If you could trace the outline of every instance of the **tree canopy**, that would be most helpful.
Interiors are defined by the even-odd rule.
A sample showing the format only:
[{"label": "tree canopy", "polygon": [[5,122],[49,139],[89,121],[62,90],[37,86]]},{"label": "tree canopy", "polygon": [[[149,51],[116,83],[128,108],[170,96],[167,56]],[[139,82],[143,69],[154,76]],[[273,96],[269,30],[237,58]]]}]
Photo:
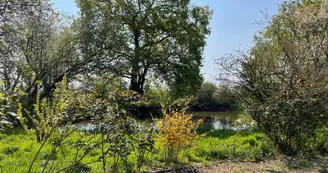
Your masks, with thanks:
[{"label": "tree canopy", "polygon": [[86,85],[91,89],[102,87],[102,93],[106,94],[115,88],[125,88],[125,81],[129,82],[129,89],[143,94],[145,82],[150,75],[162,81],[162,85],[170,86],[171,92],[175,97],[180,97],[193,94],[202,85],[202,78],[200,71],[203,59],[203,50],[206,43],[206,36],[210,34],[209,22],[212,12],[209,8],[191,5],[189,0],[177,1],[135,0],[131,1],[123,0],[108,1],[88,0],[76,0],[77,4],[80,9],[80,15],[69,23],[67,17],[58,13],[54,8],[50,0],[8,0],[0,3],[0,79],[3,83],[1,91],[8,95],[14,95],[18,89],[24,93],[19,99],[27,113],[33,111],[33,105],[38,97],[43,98],[51,98],[57,83],[62,81],[65,75],[69,83],[78,87]]},{"label": "tree canopy", "polygon": [[166,81],[176,95],[181,96],[185,94],[190,94],[199,88],[202,82],[202,77],[200,73],[200,68],[202,64],[202,59],[203,49],[206,44],[206,36],[210,33],[209,22],[212,12],[208,7],[192,6],[189,0],[176,1],[168,0],[164,1],[148,0],[135,0],[129,1],[125,0],[103,1],[92,0],[88,1],[82,0],[77,1],[81,14],[77,22],[81,37],[80,43],[83,48],[82,52],[84,56],[94,53],[99,46],[103,48],[102,52],[98,57],[95,65],[98,73],[110,72],[110,75],[123,77],[129,79],[129,89],[142,93],[147,76],[151,73],[164,81]]}]

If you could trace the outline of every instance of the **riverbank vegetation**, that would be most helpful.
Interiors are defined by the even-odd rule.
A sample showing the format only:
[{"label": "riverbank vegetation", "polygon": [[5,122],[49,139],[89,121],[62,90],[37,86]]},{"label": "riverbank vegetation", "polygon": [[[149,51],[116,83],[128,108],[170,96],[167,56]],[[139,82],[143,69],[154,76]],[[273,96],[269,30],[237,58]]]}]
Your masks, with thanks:
[{"label": "riverbank vegetation", "polygon": [[[157,168],[169,168],[179,165],[206,164],[222,160],[247,161],[258,162],[284,156],[297,160],[295,167],[307,164],[311,158],[319,156],[325,157],[328,153],[328,68],[327,64],[328,52],[327,46],[328,40],[328,2],[324,0],[298,0],[282,3],[277,14],[268,18],[262,30],[254,36],[254,45],[247,51],[237,51],[217,61],[222,73],[218,75],[219,85],[203,81],[200,71],[206,38],[210,33],[209,23],[212,13],[209,7],[192,5],[189,0],[173,1],[155,1],[149,0],[121,1],[76,0],[80,13],[75,19],[59,14],[48,0],[11,0],[0,3],[0,87],[0,172],[64,172],[68,173],[87,172],[134,172],[151,171]],[[239,111],[240,114],[228,129],[214,129],[203,122],[213,117],[195,117],[193,111]]]}]

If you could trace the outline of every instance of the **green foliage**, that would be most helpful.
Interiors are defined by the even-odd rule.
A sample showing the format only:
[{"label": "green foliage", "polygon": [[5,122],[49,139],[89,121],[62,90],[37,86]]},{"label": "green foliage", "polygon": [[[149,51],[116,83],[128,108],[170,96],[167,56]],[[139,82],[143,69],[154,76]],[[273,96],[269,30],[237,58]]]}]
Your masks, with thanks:
[{"label": "green foliage", "polygon": [[241,108],[241,100],[238,95],[238,91],[232,85],[224,84],[217,86],[213,83],[208,82],[204,82],[200,90],[195,94],[194,105],[200,109],[200,110],[204,109],[206,109],[202,111],[239,111]]},{"label": "green foliage", "polygon": [[111,171],[116,172],[118,169],[120,159],[124,164],[124,166],[128,166],[127,164],[128,156],[130,156],[132,152],[135,152],[137,156],[137,168],[140,169],[143,164],[145,155],[153,149],[154,142],[152,136],[152,127],[147,128],[138,123],[128,112],[131,107],[137,100],[137,95],[135,92],[125,91],[114,91],[109,97],[107,110],[104,118],[101,125],[101,133],[102,137],[101,141],[102,155],[103,171],[108,170],[106,163],[106,157],[111,156],[113,160],[111,167]]},{"label": "green foliage", "polygon": [[[66,80],[65,76],[63,82],[59,83],[53,94],[53,98],[37,100],[35,104],[35,115],[31,116],[36,126],[34,130],[36,135],[30,139],[31,131],[27,130],[28,134],[23,135],[29,147],[8,145],[8,148],[5,144],[3,153],[7,155],[14,155],[22,151],[29,153],[29,159],[24,162],[24,172],[40,171],[55,172],[53,171],[74,172],[88,172],[92,169],[85,163],[88,162],[98,165],[102,163],[99,170],[106,172],[111,171],[116,172],[121,169],[131,167],[131,169],[141,169],[146,162],[148,154],[154,149],[153,130],[152,126],[148,127],[137,122],[129,113],[130,107],[137,101],[138,97],[135,92],[125,91],[116,91],[111,94],[108,99],[104,100],[100,98],[96,98],[97,93],[82,95],[73,95],[66,85]],[[100,127],[99,134],[91,134],[88,132],[78,132],[77,125],[72,123],[79,118],[81,114],[85,114],[91,117],[91,122]],[[134,162],[128,164],[128,158],[132,153],[135,157]],[[9,137],[4,140],[19,140]],[[23,120],[24,118],[20,112],[19,117]],[[37,169],[36,164],[41,164]],[[3,136],[0,136],[1,141]]]},{"label": "green foliage", "polygon": [[[263,133],[249,131],[241,132],[235,141],[236,131],[213,131],[209,133],[204,137],[200,137],[194,141],[193,147],[187,148],[182,150],[179,156],[179,160],[185,164],[194,162],[201,163],[206,163],[214,161],[230,159],[250,161],[255,161],[273,158],[277,153],[273,143],[265,137]],[[55,155],[51,155],[53,148],[53,144],[52,139],[45,143],[40,155],[36,160],[33,169],[34,172],[42,172],[43,167],[50,157],[51,172],[62,170],[62,172],[77,171],[82,170],[92,172],[103,172],[102,162],[101,137],[102,133],[93,134],[82,132],[74,132],[66,139],[58,149]],[[15,129],[11,129],[0,133],[0,143],[1,147],[0,152],[0,164],[3,168],[3,172],[27,172],[30,163],[41,144],[37,142],[33,131],[26,133],[21,133]],[[161,167],[165,166],[163,160],[161,150],[162,144],[158,138],[153,134],[155,142],[154,149],[144,155],[143,165],[140,170],[145,171],[150,168],[157,167]],[[138,171],[138,148],[134,148],[126,161],[120,160],[118,164],[117,172],[126,172],[128,168],[133,171]],[[3,153],[4,149],[15,146],[20,149],[9,155]],[[112,156],[107,155],[107,161],[108,169],[115,160]],[[142,139],[148,136],[139,138],[138,146],[143,143]],[[233,149],[234,143],[236,144],[235,151]]]},{"label": "green foliage", "polygon": [[145,89],[144,97],[146,98],[147,104],[152,105],[158,106],[164,104],[169,104],[169,102],[173,99],[169,97],[171,96],[170,95],[169,91],[162,89],[149,86],[148,85]]},{"label": "green foliage", "polygon": [[[149,1],[145,0],[139,1],[124,1],[116,0],[111,2],[92,0],[88,1],[78,0],[77,3],[80,9],[81,15],[75,24],[78,28],[80,39],[80,43],[83,47],[82,52],[84,56],[94,55],[97,62],[95,64],[98,73],[110,72],[109,75],[128,78],[130,83],[130,89],[142,94],[146,80],[150,73],[164,81],[171,87],[173,94],[177,97],[191,95],[200,87],[202,80],[200,69],[202,62],[202,57],[206,36],[210,33],[209,22],[212,13],[209,7],[191,6],[189,1]],[[98,49],[104,47],[106,49]]]},{"label": "green foliage", "polygon": [[[80,47],[77,44],[77,35],[74,26],[70,26],[70,22],[64,23],[68,20],[66,16],[60,16],[53,6],[51,0],[10,0],[5,2],[1,2],[1,8],[6,9],[0,13],[1,23],[0,31],[2,34],[0,41],[0,57],[1,55],[0,64],[1,68],[0,73],[0,80],[5,81],[2,88],[9,95],[14,95],[17,88],[27,94],[19,100],[23,108],[23,112],[29,122],[32,122],[32,118],[27,115],[24,111],[27,111],[33,114],[37,92],[39,92],[40,99],[46,98],[50,98],[56,87],[55,83],[61,82],[65,74],[68,79],[89,69],[84,66],[94,60],[89,56],[82,57],[78,55]],[[33,124],[29,123],[27,127],[32,128]]]},{"label": "green foliage", "polygon": [[239,159],[244,160],[257,161],[270,158],[274,158],[277,153],[273,144],[264,135],[260,133],[248,132],[241,132],[236,138],[235,136],[237,132],[231,131],[215,131],[207,133],[206,137],[202,137],[196,141],[196,147],[189,150],[188,159],[191,161],[197,161],[201,160],[210,161],[232,159]]},{"label": "green foliage", "polygon": [[62,82],[57,84],[57,88],[55,90],[53,94],[53,98],[49,99],[45,98],[41,100],[40,99],[40,87],[39,87],[35,105],[34,106],[34,111],[35,115],[31,116],[33,121],[34,127],[36,131],[38,141],[42,141],[45,140],[50,137],[51,134],[57,132],[54,130],[59,130],[60,126],[67,115],[65,111],[69,105],[70,103],[70,91],[67,87],[66,81],[66,77],[65,76]]},{"label": "green foliage", "polygon": [[202,88],[199,90],[197,95],[196,96],[198,102],[203,103],[211,103],[215,102],[215,97],[217,97],[217,95],[218,89],[214,83],[206,82],[204,84],[203,82]]},{"label": "green foliage", "polygon": [[230,81],[238,84],[238,85],[244,93],[243,97],[245,101],[247,110],[250,116],[256,121],[258,126],[268,137],[272,139],[279,148],[284,154],[293,155],[305,152],[316,153],[316,149],[312,147],[317,142],[315,138],[317,130],[322,128],[326,125],[328,112],[327,92],[327,76],[328,72],[327,63],[327,51],[321,48],[327,41],[326,35],[328,30],[326,23],[328,18],[327,14],[326,1],[290,1],[282,4],[279,9],[279,12],[271,18],[267,18],[268,22],[267,26],[258,34],[254,37],[254,46],[247,52],[239,51],[223,59],[222,64],[227,74],[230,74]]}]

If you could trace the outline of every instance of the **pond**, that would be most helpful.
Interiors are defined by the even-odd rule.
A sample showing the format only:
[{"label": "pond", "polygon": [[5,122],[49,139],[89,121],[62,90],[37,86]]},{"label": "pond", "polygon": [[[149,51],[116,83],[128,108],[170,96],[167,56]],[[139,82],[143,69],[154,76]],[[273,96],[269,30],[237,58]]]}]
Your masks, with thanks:
[{"label": "pond", "polygon": [[203,120],[203,122],[200,128],[206,128],[210,130],[236,130],[240,128],[233,125],[233,122],[239,118],[241,114],[240,112],[194,112],[193,114],[196,120],[201,119]]},{"label": "pond", "polygon": [[[193,118],[197,123],[197,120],[202,119],[203,123],[198,127],[208,130],[237,130],[241,128],[236,126],[235,125],[234,127],[233,122],[239,118],[241,114],[240,112],[193,112]],[[92,131],[97,130],[99,126],[94,124],[88,123],[82,123],[78,125],[78,129],[84,131]],[[154,121],[150,119],[146,119],[148,120],[142,120],[142,123],[147,123],[145,124],[151,123]]]}]

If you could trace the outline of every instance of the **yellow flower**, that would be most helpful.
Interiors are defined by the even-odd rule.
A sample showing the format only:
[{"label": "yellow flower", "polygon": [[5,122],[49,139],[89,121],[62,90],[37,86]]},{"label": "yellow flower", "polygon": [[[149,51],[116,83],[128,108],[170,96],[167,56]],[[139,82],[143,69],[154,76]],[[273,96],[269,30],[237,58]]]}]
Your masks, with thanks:
[{"label": "yellow flower", "polygon": [[202,124],[203,122],[202,118],[201,120],[200,118],[198,121],[198,124]]}]

